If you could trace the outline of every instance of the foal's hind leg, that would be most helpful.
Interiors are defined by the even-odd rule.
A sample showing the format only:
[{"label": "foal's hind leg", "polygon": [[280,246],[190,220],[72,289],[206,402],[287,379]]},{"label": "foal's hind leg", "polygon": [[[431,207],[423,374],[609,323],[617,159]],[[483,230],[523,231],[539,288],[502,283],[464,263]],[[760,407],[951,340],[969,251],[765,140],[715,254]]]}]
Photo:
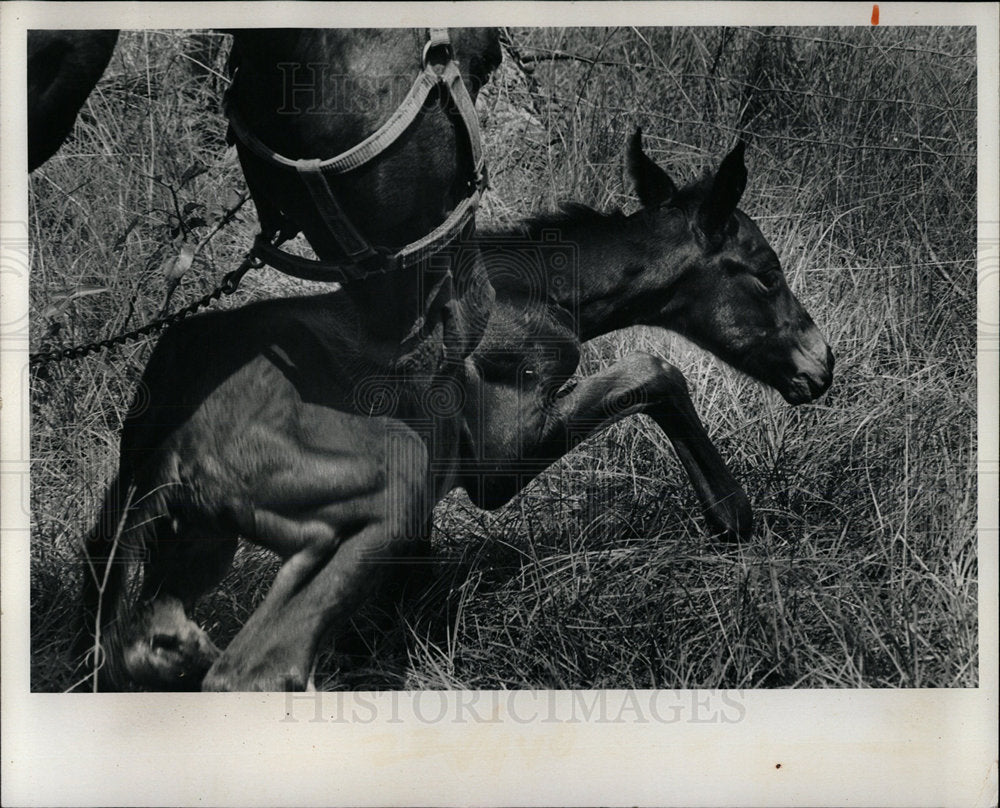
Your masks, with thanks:
[{"label": "foal's hind leg", "polygon": [[273,480],[267,497],[272,507],[256,511],[259,542],[287,556],[266,598],[206,675],[201,687],[206,690],[297,690],[305,687],[321,638],[342,628],[391,567],[409,553],[410,545],[423,539],[433,503],[430,488],[426,447],[413,433],[403,429],[384,454],[371,444],[362,447],[367,453],[304,453],[293,486]]},{"label": "foal's hind leg", "polygon": [[237,543],[236,537],[223,539],[194,537],[189,529],[185,534],[160,539],[151,550],[152,556],[145,569],[142,599],[137,622],[124,653],[125,667],[134,681],[147,687],[161,689],[197,689],[203,677],[220,653],[205,631],[187,616],[200,595],[219,582],[230,565]]}]

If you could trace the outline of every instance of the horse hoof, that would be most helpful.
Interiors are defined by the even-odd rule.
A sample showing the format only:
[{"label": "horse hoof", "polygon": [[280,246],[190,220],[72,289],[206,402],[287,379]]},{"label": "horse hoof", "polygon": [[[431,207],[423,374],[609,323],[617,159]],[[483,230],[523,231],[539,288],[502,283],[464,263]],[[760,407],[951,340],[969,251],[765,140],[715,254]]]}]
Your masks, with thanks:
[{"label": "horse hoof", "polygon": [[735,544],[741,543],[750,539],[753,533],[753,510],[746,495],[730,497],[713,505],[705,510],[704,514],[712,536],[726,543]]},{"label": "horse hoof", "polygon": [[192,625],[176,632],[158,632],[133,642],[125,651],[125,667],[130,677],[135,683],[153,689],[182,690],[196,690],[205,674],[221,653],[202,629]]},{"label": "horse hoof", "polygon": [[239,673],[225,670],[226,666],[216,663],[201,681],[201,690],[209,692],[299,692],[303,691],[316,692],[310,676],[293,667],[290,671],[260,671]]}]

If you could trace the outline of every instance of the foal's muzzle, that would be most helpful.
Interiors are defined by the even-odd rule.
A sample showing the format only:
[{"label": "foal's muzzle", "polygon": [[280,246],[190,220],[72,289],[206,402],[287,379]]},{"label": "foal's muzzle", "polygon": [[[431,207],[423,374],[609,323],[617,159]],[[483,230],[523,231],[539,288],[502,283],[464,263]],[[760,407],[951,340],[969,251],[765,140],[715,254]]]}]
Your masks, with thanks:
[{"label": "foal's muzzle", "polygon": [[796,348],[793,358],[796,373],[792,375],[787,384],[778,389],[789,404],[796,405],[815,400],[825,393],[832,383],[835,358],[831,349],[816,332],[822,346],[814,345]]}]

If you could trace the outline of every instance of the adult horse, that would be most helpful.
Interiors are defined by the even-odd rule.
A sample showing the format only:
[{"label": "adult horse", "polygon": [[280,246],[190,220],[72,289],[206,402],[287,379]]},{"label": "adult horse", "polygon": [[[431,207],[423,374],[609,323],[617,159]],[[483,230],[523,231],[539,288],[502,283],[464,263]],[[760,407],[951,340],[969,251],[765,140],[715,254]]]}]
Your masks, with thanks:
[{"label": "adult horse", "polygon": [[[350,288],[328,295],[270,301],[188,320],[163,335],[142,377],[142,408],[124,425],[120,466],[89,544],[103,595],[90,609],[112,687],[130,679],[153,688],[196,686],[212,690],[266,690],[305,687],[322,636],[342,629],[384,570],[427,539],[432,506],[452,487],[464,484],[476,504],[496,508],[581,437],[629,413],[649,413],[671,438],[715,529],[741,538],[750,532],[748,499],[723,464],[693,410],[681,372],[655,356],[638,354],[572,386],[582,340],[639,322],[679,331],[744,372],[776,388],[794,405],[820,396],[830,384],[834,356],[785,282],[777,257],[755,225],[737,206],[747,180],[742,145],[727,156],[716,174],[680,189],[643,152],[638,134],[630,146],[629,162],[644,208],[628,218],[574,207],[566,215],[531,221],[514,230],[452,245],[444,251],[453,266],[484,265],[497,292],[485,334],[474,351],[429,385],[423,364],[389,363],[357,335],[366,315]],[[223,653],[187,615],[194,601],[223,574],[241,537],[271,549],[285,560],[266,598]],[[139,607],[131,614],[121,572],[140,550],[145,558]],[[458,307],[475,288],[458,287]]]},{"label": "adult horse", "polygon": [[[235,140],[262,223],[261,251],[283,271],[326,280],[349,279],[399,266],[400,262],[383,260],[399,248],[425,238],[485,183],[475,112],[471,107],[482,84],[502,58],[496,29],[291,29],[234,29],[230,68],[234,80],[227,94],[231,141]],[[32,31],[28,34],[28,90],[29,166],[32,170],[51,156],[67,137],[80,108],[105,69],[118,36],[118,31]],[[272,248],[279,233],[284,240],[301,231],[324,262],[299,261]],[[438,245],[432,238],[406,254],[404,264],[424,257]],[[349,200],[350,218],[343,212],[341,198]]]},{"label": "adult horse", "polygon": [[27,37],[28,161],[29,171],[33,171],[55,153],[68,136],[83,105],[107,66],[118,38],[117,30],[30,30]]},{"label": "adult horse", "polygon": [[[256,204],[262,231],[255,246],[259,257],[282,271],[309,279],[349,282],[345,293],[353,299],[358,317],[358,340],[387,356],[415,350],[427,355],[429,347],[424,335],[444,326],[438,338],[452,359],[466,355],[479,340],[492,293],[481,267],[470,263],[461,281],[470,287],[464,308],[453,295],[450,265],[432,259],[434,253],[472,227],[474,208],[485,182],[477,115],[472,106],[479,88],[502,58],[496,29],[367,30],[321,29],[240,30],[235,31],[230,63],[234,78],[227,95],[226,111],[247,182]],[[321,260],[305,260],[277,248],[283,241],[301,231]]]}]

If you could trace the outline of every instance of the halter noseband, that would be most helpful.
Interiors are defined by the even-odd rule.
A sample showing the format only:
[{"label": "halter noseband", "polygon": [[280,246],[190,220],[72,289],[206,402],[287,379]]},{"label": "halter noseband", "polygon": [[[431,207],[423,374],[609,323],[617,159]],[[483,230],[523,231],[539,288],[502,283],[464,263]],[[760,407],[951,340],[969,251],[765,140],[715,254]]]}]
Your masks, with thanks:
[{"label": "halter noseband", "polygon": [[[237,112],[231,98],[227,94],[225,109],[238,148],[248,151],[271,166],[294,172],[300,177],[329,233],[347,257],[334,261],[307,259],[281,250],[278,245],[289,236],[280,228],[270,228],[262,222],[262,232],[256,236],[253,251],[258,258],[280,271],[303,279],[344,283],[419,264],[454,240],[472,220],[487,182],[477,115],[455,59],[447,29],[430,29],[422,57],[423,68],[402,103],[381,127],[360,143],[339,155],[326,159],[291,159],[277,153],[253,134]],[[424,237],[393,252],[371,245],[353,224],[342,208],[328,180],[330,176],[346,173],[370,162],[394,143],[412,123],[435,86],[441,88],[442,97],[450,100],[466,130],[472,157],[471,194],[460,202],[444,221]],[[259,198],[248,177],[251,193]]]}]

